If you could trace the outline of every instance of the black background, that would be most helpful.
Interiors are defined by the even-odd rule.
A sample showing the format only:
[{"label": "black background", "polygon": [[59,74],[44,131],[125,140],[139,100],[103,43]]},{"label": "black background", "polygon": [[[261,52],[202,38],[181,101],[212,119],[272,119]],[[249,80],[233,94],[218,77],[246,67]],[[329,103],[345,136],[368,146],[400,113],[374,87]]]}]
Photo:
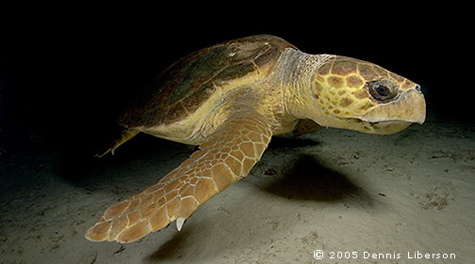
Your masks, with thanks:
[{"label": "black background", "polygon": [[273,34],[282,37],[305,52],[314,54],[323,53],[346,55],[375,63],[421,84],[427,100],[431,119],[471,123],[473,119],[473,57],[469,47],[473,32],[472,17],[469,6],[450,6],[446,3],[410,4],[337,2],[331,3],[310,2],[306,3],[288,2],[249,3],[224,1],[215,3],[166,3],[145,5],[124,3],[85,5],[62,4],[5,6],[1,7],[0,89],[2,133],[3,143],[7,137],[21,136],[34,141],[35,135],[46,141],[80,144],[93,141],[102,133],[106,133],[107,127],[122,106],[135,95],[140,88],[171,63],[193,51],[230,39],[256,34]]}]

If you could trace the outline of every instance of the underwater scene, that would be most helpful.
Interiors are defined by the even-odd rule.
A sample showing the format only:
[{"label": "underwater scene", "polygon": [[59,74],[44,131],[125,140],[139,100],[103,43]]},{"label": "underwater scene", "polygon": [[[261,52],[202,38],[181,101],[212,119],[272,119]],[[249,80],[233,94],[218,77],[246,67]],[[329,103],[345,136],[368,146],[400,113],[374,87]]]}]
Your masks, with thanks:
[{"label": "underwater scene", "polygon": [[[335,3],[322,6],[323,14],[311,10],[248,13],[241,8],[198,12],[207,7],[151,6],[98,6],[66,7],[57,11],[48,6],[12,7],[0,54],[0,263],[106,263],[470,263],[475,257],[475,125],[471,85],[463,66],[466,43],[466,37],[450,30],[431,30],[465,26],[463,18],[441,21],[440,14],[453,11],[441,6],[423,19],[413,6],[363,5],[355,3],[343,8]],[[258,43],[246,43],[240,38],[266,34]],[[300,87],[307,81],[312,83],[313,95]],[[281,83],[289,91],[275,92]],[[294,114],[305,121],[289,120]],[[271,93],[254,91],[257,86]],[[227,46],[212,46],[229,41]]]}]

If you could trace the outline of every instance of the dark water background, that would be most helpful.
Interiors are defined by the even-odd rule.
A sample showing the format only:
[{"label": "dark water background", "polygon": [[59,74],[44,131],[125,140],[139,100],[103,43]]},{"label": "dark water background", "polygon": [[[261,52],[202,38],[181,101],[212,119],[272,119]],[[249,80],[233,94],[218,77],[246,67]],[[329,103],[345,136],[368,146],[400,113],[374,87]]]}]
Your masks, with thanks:
[{"label": "dark water background", "polygon": [[80,155],[91,152],[109,131],[117,112],[148,82],[170,64],[191,52],[222,41],[255,34],[272,34],[282,37],[306,52],[315,54],[324,53],[345,55],[373,62],[421,84],[427,100],[430,118],[473,124],[472,61],[467,50],[471,36],[464,6],[450,6],[432,3],[428,6],[385,3],[316,3],[308,6],[290,3],[258,7],[244,3],[231,3],[225,6],[214,4],[115,4],[111,5],[34,4],[33,5],[2,6],[0,45],[0,116],[1,127],[0,153],[23,146],[37,144],[72,149]]}]

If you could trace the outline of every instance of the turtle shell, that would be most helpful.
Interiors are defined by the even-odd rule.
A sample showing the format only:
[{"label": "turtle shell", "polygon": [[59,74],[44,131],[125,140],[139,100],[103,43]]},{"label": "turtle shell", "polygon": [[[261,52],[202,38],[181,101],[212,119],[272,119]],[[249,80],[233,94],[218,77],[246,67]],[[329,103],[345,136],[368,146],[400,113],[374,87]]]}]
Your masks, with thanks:
[{"label": "turtle shell", "polygon": [[212,46],[193,53],[177,61],[157,77],[151,84],[147,86],[135,102],[126,109],[119,119],[119,124],[129,128],[140,127],[151,127],[159,125],[168,125],[182,120],[195,111],[217,91],[225,86],[230,89],[237,85],[239,79],[239,85],[256,82],[256,78],[263,78],[272,71],[281,53],[287,48],[296,48],[292,45],[279,37],[265,35],[259,35],[233,40]]}]

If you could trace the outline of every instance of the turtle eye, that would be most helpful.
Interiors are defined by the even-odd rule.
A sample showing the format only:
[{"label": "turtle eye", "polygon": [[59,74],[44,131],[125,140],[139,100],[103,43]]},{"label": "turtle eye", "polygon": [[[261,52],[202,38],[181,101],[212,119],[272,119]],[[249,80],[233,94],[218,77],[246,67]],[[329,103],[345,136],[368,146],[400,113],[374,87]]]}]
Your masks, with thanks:
[{"label": "turtle eye", "polygon": [[397,85],[388,80],[379,80],[375,81],[372,81],[367,83],[368,88],[371,95],[375,100],[382,102],[386,102],[390,101],[395,98],[398,94],[398,92]]},{"label": "turtle eye", "polygon": [[379,97],[384,98],[388,97],[390,95],[390,91],[388,87],[382,85],[378,85],[373,88],[375,92],[376,92]]}]

